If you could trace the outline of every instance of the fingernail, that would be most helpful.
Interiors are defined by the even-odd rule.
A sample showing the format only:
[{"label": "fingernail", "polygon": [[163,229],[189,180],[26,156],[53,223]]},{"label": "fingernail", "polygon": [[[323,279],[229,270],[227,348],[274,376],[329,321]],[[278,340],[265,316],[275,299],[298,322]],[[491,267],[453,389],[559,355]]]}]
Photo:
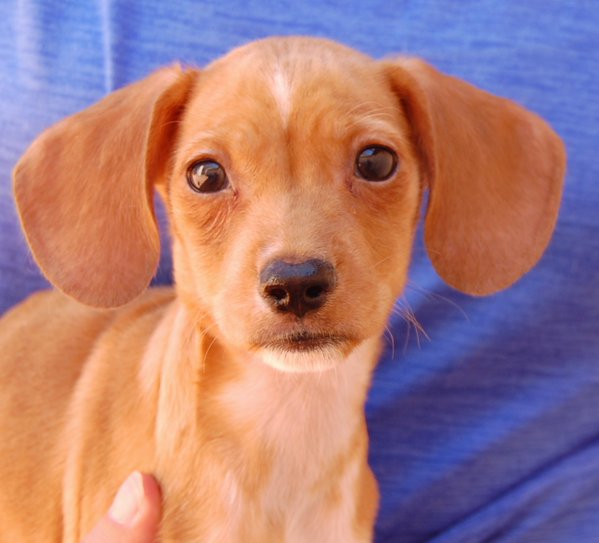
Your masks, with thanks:
[{"label": "fingernail", "polygon": [[141,507],[142,502],[144,498],[144,487],[142,474],[136,471],[132,473],[120,487],[114,499],[109,511],[109,516],[116,522],[122,525],[127,525],[132,523]]}]

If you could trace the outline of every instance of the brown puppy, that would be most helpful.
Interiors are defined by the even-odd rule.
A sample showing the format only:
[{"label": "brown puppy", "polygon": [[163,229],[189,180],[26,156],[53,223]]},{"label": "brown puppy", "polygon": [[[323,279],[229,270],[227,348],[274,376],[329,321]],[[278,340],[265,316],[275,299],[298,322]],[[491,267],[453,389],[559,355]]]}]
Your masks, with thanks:
[{"label": "brown puppy", "polygon": [[[430,190],[425,239],[434,266],[449,284],[467,293],[484,296],[511,285],[537,262],[549,241],[557,217],[566,159],[561,141],[543,120],[513,103],[477,89],[412,58],[380,62],[327,40],[276,37],[240,48],[203,70],[168,67],[48,129],[30,148],[15,169],[15,194],[26,237],[42,270],[60,291],[34,295],[0,321],[0,541],[79,541],[108,506],[120,482],[135,468],[156,474],[165,495],[162,542],[351,543],[371,541],[378,500],[376,483],[368,466],[364,403],[385,323],[404,286],[424,188]],[[154,187],[162,194],[170,217],[176,288],[144,291],[157,268],[159,241],[152,204]]]}]

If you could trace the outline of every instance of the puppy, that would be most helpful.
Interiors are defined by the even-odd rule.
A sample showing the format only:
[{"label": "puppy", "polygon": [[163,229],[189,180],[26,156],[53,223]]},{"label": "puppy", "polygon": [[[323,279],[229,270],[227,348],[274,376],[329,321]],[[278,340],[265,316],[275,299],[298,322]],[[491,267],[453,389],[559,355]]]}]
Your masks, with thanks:
[{"label": "puppy", "polygon": [[[435,270],[454,288],[473,295],[491,294],[512,284],[535,264],[547,246],[556,221],[566,165],[561,141],[542,119],[509,101],[486,93],[412,58],[378,61],[331,41],[306,38],[273,38],[239,48],[203,70],[167,67],[48,129],[32,144],[14,170],[14,190],[22,225],[36,261],[58,291],[36,294],[6,315],[0,323],[0,541],[78,543],[107,508],[120,482],[134,469],[154,473],[164,490],[161,542],[354,543],[372,541],[378,497],[376,482],[368,465],[364,403],[387,319],[404,287],[424,190],[429,191],[424,238]],[[159,238],[152,204],[154,188],[163,196],[170,222],[176,287],[146,290],[159,259]]]}]

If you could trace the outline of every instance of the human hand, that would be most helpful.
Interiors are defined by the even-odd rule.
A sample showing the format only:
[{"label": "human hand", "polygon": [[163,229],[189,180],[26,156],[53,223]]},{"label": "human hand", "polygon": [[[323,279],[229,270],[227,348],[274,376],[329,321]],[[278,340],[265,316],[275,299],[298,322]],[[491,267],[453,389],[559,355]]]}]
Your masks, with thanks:
[{"label": "human hand", "polygon": [[98,523],[92,531],[80,543],[155,543],[158,533],[161,511],[161,496],[158,484],[152,476],[134,471],[120,487],[108,512]]}]

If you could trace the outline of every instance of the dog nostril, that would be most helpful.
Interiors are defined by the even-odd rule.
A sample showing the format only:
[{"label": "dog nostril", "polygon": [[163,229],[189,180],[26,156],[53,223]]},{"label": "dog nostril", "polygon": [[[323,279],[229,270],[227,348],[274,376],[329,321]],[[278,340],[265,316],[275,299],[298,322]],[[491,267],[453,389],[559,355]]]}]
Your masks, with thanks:
[{"label": "dog nostril", "polygon": [[265,293],[277,302],[281,302],[288,298],[290,294],[283,288],[277,287],[265,288]]},{"label": "dog nostril", "polygon": [[305,291],[305,298],[314,300],[319,298],[325,293],[325,289],[322,286],[316,285],[308,287]]}]

